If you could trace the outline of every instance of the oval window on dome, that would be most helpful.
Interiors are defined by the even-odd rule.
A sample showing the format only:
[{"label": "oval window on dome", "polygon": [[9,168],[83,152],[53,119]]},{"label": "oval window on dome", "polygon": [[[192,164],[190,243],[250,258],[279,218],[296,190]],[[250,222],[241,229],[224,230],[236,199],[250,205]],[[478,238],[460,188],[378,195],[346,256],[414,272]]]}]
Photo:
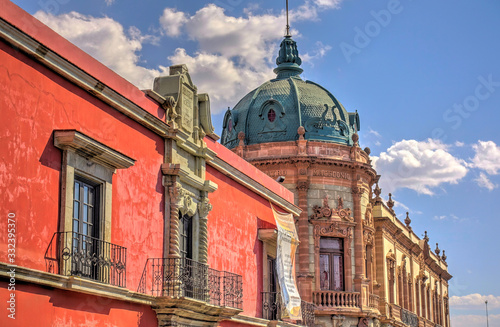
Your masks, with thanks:
[{"label": "oval window on dome", "polygon": [[276,114],[274,110],[274,109],[271,108],[268,112],[268,119],[270,122],[274,122],[276,118]]},{"label": "oval window on dome", "polygon": [[233,125],[231,117],[228,121],[228,131],[231,132],[232,132]]}]

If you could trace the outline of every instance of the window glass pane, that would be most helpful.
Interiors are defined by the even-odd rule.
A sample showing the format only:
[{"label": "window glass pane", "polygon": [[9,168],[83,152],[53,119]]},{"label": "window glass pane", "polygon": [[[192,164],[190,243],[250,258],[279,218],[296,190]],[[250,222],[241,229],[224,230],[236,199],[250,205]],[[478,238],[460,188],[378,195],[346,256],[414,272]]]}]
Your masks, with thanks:
[{"label": "window glass pane", "polygon": [[73,220],[73,232],[74,232],[78,233],[79,231],[79,221],[77,220]]},{"label": "window glass pane", "polygon": [[80,194],[80,183],[76,181],[75,184],[74,195],[74,199],[79,200]]},{"label": "window glass pane", "polygon": [[79,204],[80,206],[79,202],[74,201],[74,207],[73,218],[75,219],[79,219]]},{"label": "window glass pane", "polygon": [[88,222],[88,207],[87,205],[83,205],[83,222]]},{"label": "window glass pane", "polygon": [[94,189],[92,188],[90,189],[89,190],[89,200],[88,204],[93,205],[94,203]]},{"label": "window glass pane", "polygon": [[322,290],[326,290],[330,289],[330,283],[329,285],[330,276],[329,255],[325,255],[321,254],[320,257],[320,286]]},{"label": "window glass pane", "polygon": [[83,229],[82,234],[86,235],[90,235],[88,233],[88,224],[84,223],[83,225]]},{"label": "window glass pane", "polygon": [[84,185],[83,189],[84,195],[83,193],[84,197],[84,203],[88,203],[88,186]]},{"label": "window glass pane", "polygon": [[320,246],[322,249],[341,250],[342,250],[343,246],[343,242],[342,239],[338,238],[332,238],[322,237],[320,240]]},{"label": "window glass pane", "polygon": [[334,290],[341,291],[343,291],[343,266],[342,257],[338,255],[334,255],[334,272],[333,276],[334,282]]}]

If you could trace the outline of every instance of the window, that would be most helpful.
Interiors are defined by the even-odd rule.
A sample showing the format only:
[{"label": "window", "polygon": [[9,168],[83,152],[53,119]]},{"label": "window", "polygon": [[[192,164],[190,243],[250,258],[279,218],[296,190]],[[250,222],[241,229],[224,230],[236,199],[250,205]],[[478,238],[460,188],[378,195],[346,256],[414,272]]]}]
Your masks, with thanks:
[{"label": "window", "polygon": [[192,244],[193,240],[192,225],[193,218],[187,215],[183,215],[180,221],[180,227],[179,225],[181,242],[180,247],[181,257],[185,259],[193,259],[193,249]]},{"label": "window", "polygon": [[344,291],[344,273],[343,250],[343,239],[337,238],[322,237],[320,240],[320,286],[322,290]]},{"label": "window", "polygon": [[111,237],[112,190],[113,176],[116,170],[128,168],[135,164],[135,160],[75,130],[54,131],[54,145],[62,151],[61,184],[61,219],[60,230],[54,234],[58,236],[53,238],[58,244],[49,244],[51,252],[46,255],[46,260],[51,262],[51,266],[57,265],[57,269],[53,268],[53,272],[65,275],[73,275],[92,279],[118,286],[125,287],[126,267],[126,248],[110,243]]},{"label": "window", "polygon": [[275,121],[276,117],[276,112],[271,108],[268,112],[268,119],[271,123]]},{"label": "window", "polygon": [[[99,226],[100,222],[99,217],[99,185],[79,177],[75,175],[73,207],[72,254],[78,253],[78,258],[97,258],[99,247],[95,240],[99,238]],[[90,260],[79,260],[73,257],[72,264],[72,273],[78,275],[95,279],[99,279],[98,272],[98,265]]]}]

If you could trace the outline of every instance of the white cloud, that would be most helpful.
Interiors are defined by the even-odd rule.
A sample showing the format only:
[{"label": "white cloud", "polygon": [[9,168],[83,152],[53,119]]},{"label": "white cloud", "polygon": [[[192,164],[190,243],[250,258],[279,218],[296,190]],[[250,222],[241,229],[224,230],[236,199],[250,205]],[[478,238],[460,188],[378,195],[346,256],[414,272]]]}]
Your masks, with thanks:
[{"label": "white cloud", "polygon": [[500,169],[500,147],[496,145],[493,141],[478,141],[478,143],[472,146],[475,152],[475,155],[471,162],[470,167],[478,168],[485,171],[491,175],[497,175]]},{"label": "white cloud", "polygon": [[35,17],[111,69],[135,85],[140,88],[152,88],[153,79],[165,71],[165,67],[159,67],[159,69],[150,69],[140,66],[140,57],[138,53],[142,48],[143,42],[154,42],[154,38],[147,36],[143,36],[137,28],[132,28],[126,33],[121,24],[108,17],[97,18],[80,14],[76,12],[72,12],[56,16],[40,11],[35,14]]},{"label": "white cloud", "polygon": [[476,309],[485,307],[485,301],[488,301],[488,308],[494,309],[496,308],[500,308],[500,296],[488,295],[483,295],[476,293],[463,296],[450,296],[450,306],[454,309]]},{"label": "white cloud", "polygon": [[[223,111],[226,107],[235,105],[236,101],[261,84],[275,76],[272,70],[275,65],[274,60],[277,55],[280,41],[284,34],[284,10],[277,14],[266,12],[257,15],[252,11],[259,11],[260,7],[252,6],[244,10],[245,17],[232,17],[224,9],[213,4],[208,4],[192,15],[169,8],[165,9],[160,19],[160,23],[165,34],[171,36],[180,36],[184,31],[186,37],[198,43],[198,49],[191,53],[183,48],[176,49],[174,54],[169,57],[173,64],[186,63],[191,75],[200,92],[208,92],[213,100],[212,110],[214,114]],[[318,18],[318,10],[335,9],[340,1],[326,1],[322,0],[321,3],[307,1],[297,9],[290,11],[290,16],[293,22],[307,20],[314,20]],[[301,52],[302,62],[312,64],[314,60],[321,58],[332,48],[318,42],[315,49],[308,53]],[[297,36],[298,32],[293,29],[292,34]]]},{"label": "white cloud", "polygon": [[455,144],[456,147],[462,147],[466,144],[464,142],[456,141]]},{"label": "white cloud", "polygon": [[370,127],[368,131],[368,134],[370,134],[378,138],[381,138],[382,137],[380,133],[374,130]]},{"label": "white cloud", "polygon": [[320,7],[331,8],[339,8],[340,4],[343,1],[341,0],[314,0],[314,3]]},{"label": "white cloud", "polygon": [[407,188],[415,190],[419,193],[433,195],[432,189],[444,183],[448,183],[455,184],[466,175],[467,169],[464,162],[450,154],[447,150],[447,146],[439,141],[429,139],[425,141],[407,140],[403,140],[392,145],[386,152],[382,152],[379,157],[372,157],[374,166],[378,173],[382,175],[379,185],[387,192],[392,192],[399,188]]},{"label": "white cloud", "polygon": [[301,60],[302,59],[304,63],[309,64],[314,67],[314,60],[324,57],[329,50],[331,50],[332,47],[328,45],[324,45],[323,43],[318,41],[317,43],[316,41],[316,48],[312,51],[311,55],[310,53],[306,53],[302,55],[301,56]]},{"label": "white cloud", "polygon": [[491,191],[499,186],[498,185],[493,183],[484,172],[480,172],[479,176],[475,179],[473,180],[477,182],[478,186],[488,189],[490,191]]},{"label": "white cloud", "polygon": [[222,112],[225,108],[220,104],[227,105],[234,105],[234,100],[248,92],[247,85],[258,85],[263,80],[271,78],[264,73],[258,73],[246,68],[237,67],[234,62],[222,56],[208,53],[197,53],[193,56],[188,55],[184,49],[179,48],[175,50],[175,54],[169,57],[173,64],[186,64],[192,76],[196,76],[195,83],[200,91],[209,93],[214,103],[219,104],[218,108],[213,105],[211,106],[212,113]]},{"label": "white cloud", "polygon": [[[451,315],[451,325],[454,327],[484,327],[486,324],[486,317],[483,313],[482,315]],[[489,326],[500,326],[500,313],[495,315],[489,315]]]},{"label": "white cloud", "polygon": [[107,6],[111,6],[115,1],[116,0],[105,0],[105,2]]},{"label": "white cloud", "polygon": [[160,23],[167,36],[176,37],[181,34],[181,29],[188,20],[185,13],[177,11],[176,9],[170,8],[165,8],[163,13],[160,19]]}]

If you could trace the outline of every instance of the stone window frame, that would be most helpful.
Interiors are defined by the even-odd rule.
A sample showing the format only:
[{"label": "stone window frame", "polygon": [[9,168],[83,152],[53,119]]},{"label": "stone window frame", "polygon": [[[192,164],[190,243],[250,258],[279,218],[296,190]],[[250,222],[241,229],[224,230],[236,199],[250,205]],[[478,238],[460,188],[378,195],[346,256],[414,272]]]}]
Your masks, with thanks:
[{"label": "stone window frame", "polygon": [[54,130],[54,146],[62,150],[61,183],[61,199],[59,232],[72,232],[73,206],[75,175],[91,181],[99,185],[99,239],[111,243],[112,204],[112,192],[113,176],[116,172],[116,169],[127,169],[135,164],[135,160],[104,144],[76,130]]},{"label": "stone window frame", "polygon": [[[263,273],[262,284],[262,292],[269,292],[269,271],[268,262],[267,258],[269,257],[276,260],[277,252],[277,241],[278,231],[275,229],[258,229],[258,239],[261,241],[263,246],[262,251],[262,269]],[[279,283],[277,283],[277,292],[279,292]]]},{"label": "stone window frame", "polygon": [[321,237],[331,237],[344,239],[344,250],[343,254],[344,266],[344,292],[352,292],[352,268],[351,264],[352,258],[352,254],[351,247],[353,236],[354,223],[343,221],[310,220],[313,226],[314,248],[315,246],[314,257],[315,281],[315,288],[317,291],[321,291],[320,282],[320,241]]}]

